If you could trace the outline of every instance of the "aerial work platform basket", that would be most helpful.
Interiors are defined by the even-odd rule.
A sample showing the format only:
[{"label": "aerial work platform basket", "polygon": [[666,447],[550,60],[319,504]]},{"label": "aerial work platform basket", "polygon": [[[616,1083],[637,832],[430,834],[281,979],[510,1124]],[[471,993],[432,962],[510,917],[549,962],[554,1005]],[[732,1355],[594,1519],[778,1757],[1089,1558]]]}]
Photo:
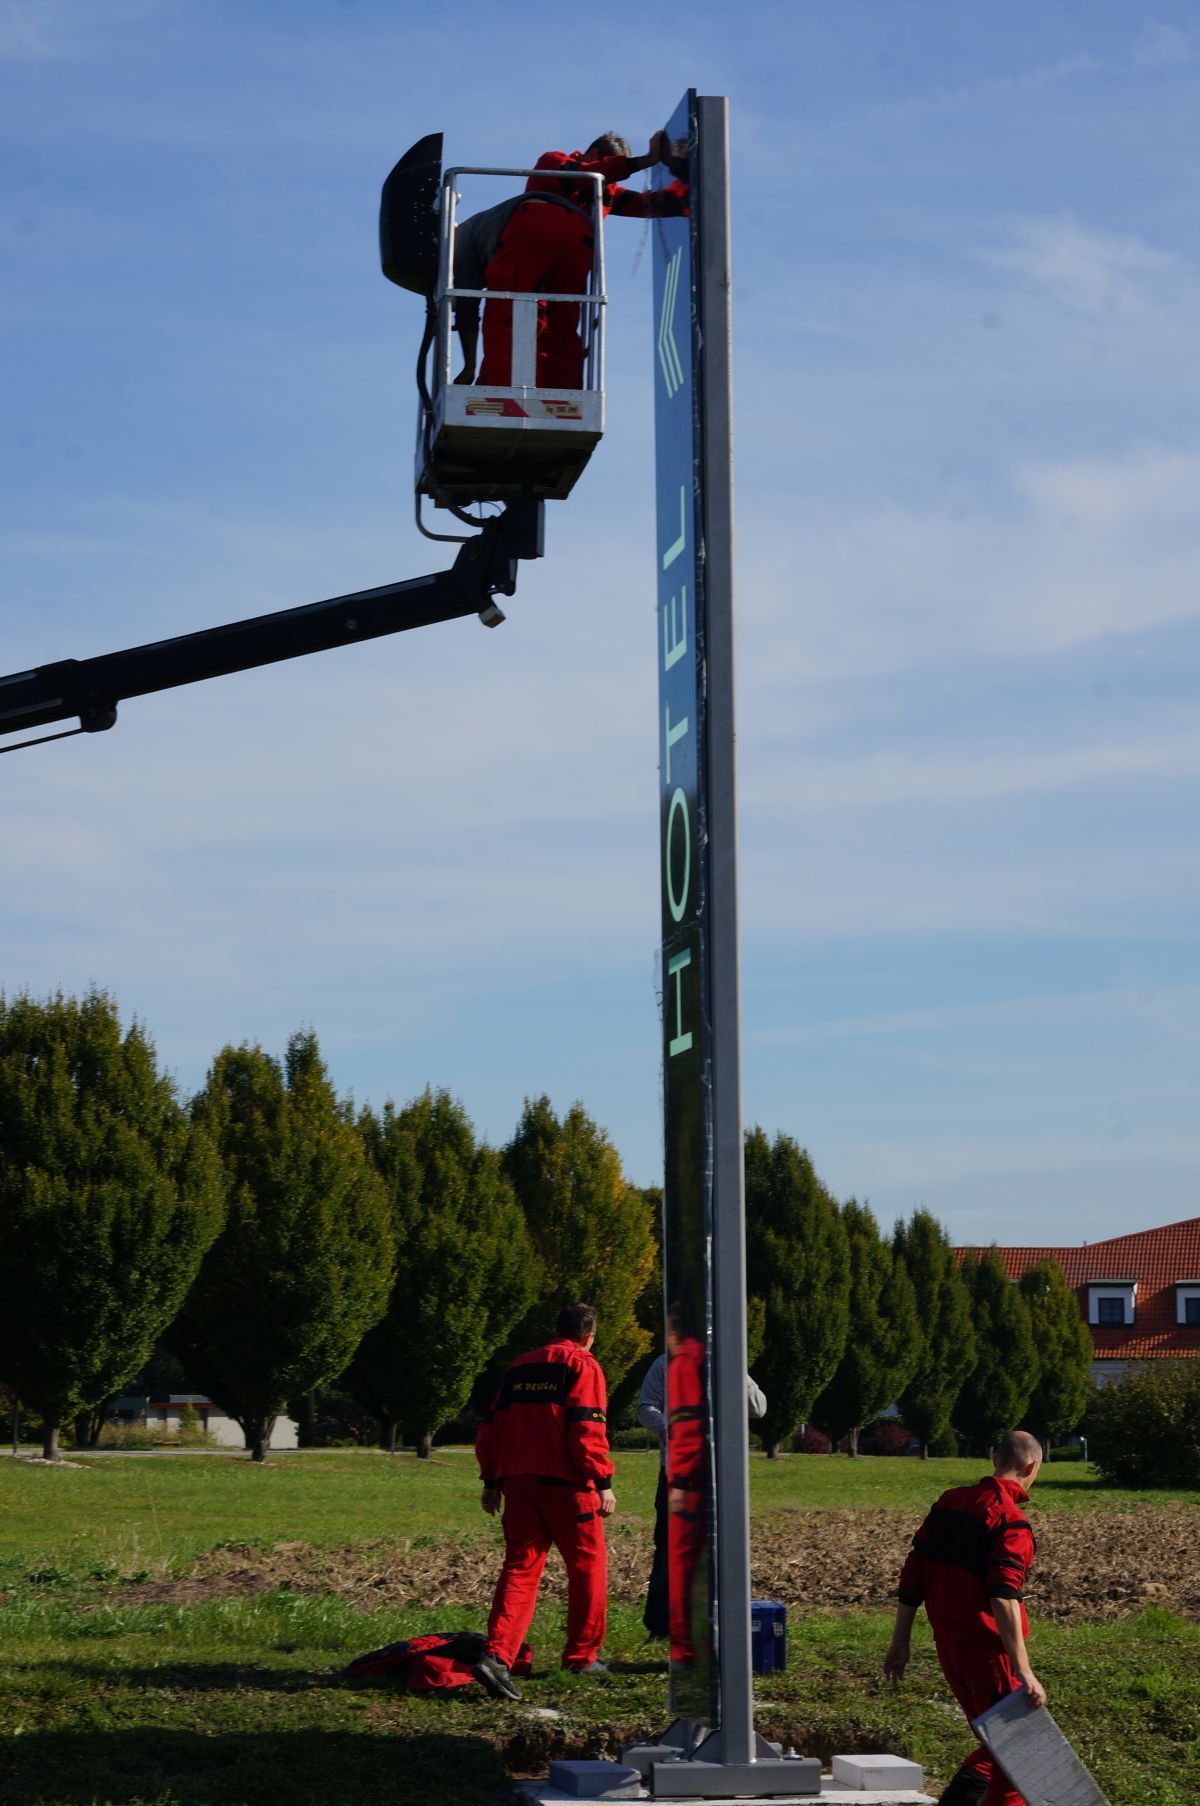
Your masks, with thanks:
[{"label": "aerial work platform basket", "polygon": [[[569,494],[604,432],[604,309],[603,180],[572,168],[560,171],[462,166],[441,172],[441,135],[422,140],[396,165],[384,187],[380,219],[381,261],[389,279],[426,296],[427,317],[418,370],[419,405],[415,476],[417,523],[422,529],[421,498],[455,511],[480,502],[506,502],[517,498],[562,499]],[[454,278],[461,181],[464,177],[510,178],[521,184],[534,173],[541,180],[590,187],[594,247],[586,290],[576,294],[457,287]],[[512,358],[509,384],[453,381],[455,307],[472,301],[483,304],[507,301],[512,303]],[[537,374],[538,311],[548,305],[578,307],[583,386],[570,388],[538,386]]]}]

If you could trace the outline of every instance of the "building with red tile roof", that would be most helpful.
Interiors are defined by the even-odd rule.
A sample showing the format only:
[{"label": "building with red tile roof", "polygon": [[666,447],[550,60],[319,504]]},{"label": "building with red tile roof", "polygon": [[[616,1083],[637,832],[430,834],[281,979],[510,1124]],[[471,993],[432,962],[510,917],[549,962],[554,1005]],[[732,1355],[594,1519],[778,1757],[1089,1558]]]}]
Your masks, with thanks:
[{"label": "building with red tile roof", "polygon": [[1166,1226],[1081,1246],[997,1248],[1009,1278],[1015,1280],[1042,1259],[1055,1258],[1076,1295],[1093,1340],[1093,1374],[1097,1381],[1120,1377],[1124,1362],[1161,1358],[1200,1358],[1200,1216]]}]

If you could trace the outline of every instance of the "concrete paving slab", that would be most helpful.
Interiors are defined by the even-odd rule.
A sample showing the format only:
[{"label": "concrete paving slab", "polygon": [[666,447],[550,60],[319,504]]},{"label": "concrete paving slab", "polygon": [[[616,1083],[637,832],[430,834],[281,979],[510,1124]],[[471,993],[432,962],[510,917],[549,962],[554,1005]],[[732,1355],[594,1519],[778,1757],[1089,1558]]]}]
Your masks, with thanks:
[{"label": "concrete paving slab", "polygon": [[1047,1707],[1031,1708],[1023,1686],[990,1708],[972,1722],[974,1729],[1002,1766],[1013,1785],[1032,1806],[1109,1806],[1106,1798],[1073,1749]]},{"label": "concrete paving slab", "polygon": [[577,1800],[602,1801],[638,1799],[643,1793],[639,1771],[634,1767],[617,1762],[581,1759],[558,1759],[550,1762],[549,1784]]},{"label": "concrete paving slab", "polygon": [[936,1806],[933,1797],[919,1790],[903,1788],[897,1789],[882,1789],[853,1787],[830,1777],[823,1779],[820,1801],[858,1802],[858,1806]]},{"label": "concrete paving slab", "polygon": [[921,1791],[923,1786],[923,1772],[920,1765],[896,1755],[888,1753],[874,1753],[862,1755],[834,1755],[831,1764],[833,1778],[858,1791],[872,1788]]},{"label": "concrete paving slab", "polygon": [[[933,1797],[921,1791],[909,1789],[863,1789],[851,1787],[826,1775],[822,1780],[820,1796],[774,1796],[768,1806],[814,1806],[814,1802],[844,1802],[848,1806],[937,1806]],[[603,1800],[588,1802],[579,1795],[552,1788],[547,1779],[518,1782],[517,1791],[529,1806],[604,1806]],[[726,1801],[705,1801],[702,1806],[747,1806],[746,1800],[732,1798]],[[644,1787],[633,1797],[649,1805],[652,1797]],[[673,1806],[686,1806],[685,1802],[675,1802]]]}]

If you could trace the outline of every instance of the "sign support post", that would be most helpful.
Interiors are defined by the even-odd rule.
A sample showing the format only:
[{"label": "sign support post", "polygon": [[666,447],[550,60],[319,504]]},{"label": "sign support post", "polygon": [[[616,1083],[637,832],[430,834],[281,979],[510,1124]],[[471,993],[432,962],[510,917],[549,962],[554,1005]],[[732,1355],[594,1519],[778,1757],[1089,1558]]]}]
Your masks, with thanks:
[{"label": "sign support post", "polygon": [[727,100],[687,93],[667,127],[670,177],[688,184],[688,214],[654,220],[656,440],[663,959],[664,1230],[668,1363],[668,1487],[670,1496],[671,1706],[679,1717],[666,1739],[683,1750],[683,1758],[650,1761],[655,1797],[797,1796],[820,1792],[820,1763],[810,1758],[781,1759],[754,1731],[751,1645],[745,1233],[738,922],[734,669],[730,249]]},{"label": "sign support post", "polygon": [[741,1070],[740,948],[738,931],[734,624],[731,313],[727,101],[723,98],[696,98],[698,244],[700,481],[702,487],[706,673],[707,856],[709,895],[708,953],[710,1019],[712,1170],[712,1420],[716,1500],[715,1633],[720,1705],[720,1724],[698,1752],[705,1759],[743,1765],[755,1761],[750,1624],[750,1567],[743,1129]]}]

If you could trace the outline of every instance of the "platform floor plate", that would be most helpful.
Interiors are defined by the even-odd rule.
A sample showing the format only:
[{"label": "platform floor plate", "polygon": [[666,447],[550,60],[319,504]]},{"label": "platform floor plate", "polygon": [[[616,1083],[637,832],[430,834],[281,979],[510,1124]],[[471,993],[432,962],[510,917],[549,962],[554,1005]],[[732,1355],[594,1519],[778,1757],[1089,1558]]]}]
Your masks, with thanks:
[{"label": "platform floor plate", "polygon": [[548,499],[566,499],[604,433],[604,397],[601,391],[486,387],[451,384],[434,397],[431,427],[432,464],[438,481],[434,486],[425,477],[424,435],[418,433],[417,482],[420,493],[431,494],[436,486],[455,503],[507,500],[526,492]]}]

